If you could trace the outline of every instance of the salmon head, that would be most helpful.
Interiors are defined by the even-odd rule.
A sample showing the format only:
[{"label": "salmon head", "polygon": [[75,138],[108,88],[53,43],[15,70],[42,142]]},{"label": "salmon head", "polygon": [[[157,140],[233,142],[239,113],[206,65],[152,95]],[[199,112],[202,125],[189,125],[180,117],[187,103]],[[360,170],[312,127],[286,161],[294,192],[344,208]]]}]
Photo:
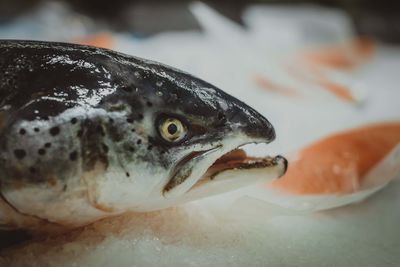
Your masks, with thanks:
[{"label": "salmon head", "polygon": [[0,112],[1,117],[0,144],[0,170],[1,192],[4,201],[19,213],[64,225],[82,225],[98,219],[130,210],[143,211],[158,209],[199,198],[221,193],[254,183],[274,179],[286,173],[287,161],[282,157],[250,158],[239,148],[250,143],[268,143],[274,140],[275,134],[273,127],[267,119],[247,105],[210,84],[191,75],[161,64],[103,49],[62,43],[22,41],[0,41]]}]

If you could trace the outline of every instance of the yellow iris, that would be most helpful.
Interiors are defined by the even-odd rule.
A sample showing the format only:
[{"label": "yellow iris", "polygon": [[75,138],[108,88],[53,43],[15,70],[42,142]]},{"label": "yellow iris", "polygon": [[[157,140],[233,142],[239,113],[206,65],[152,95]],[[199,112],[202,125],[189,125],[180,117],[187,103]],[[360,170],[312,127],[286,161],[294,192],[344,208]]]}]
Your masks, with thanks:
[{"label": "yellow iris", "polygon": [[180,140],[185,137],[186,133],[186,128],[183,123],[179,120],[175,118],[169,118],[165,120],[164,120],[160,126],[159,129],[162,137],[166,140],[170,142],[176,142]]}]

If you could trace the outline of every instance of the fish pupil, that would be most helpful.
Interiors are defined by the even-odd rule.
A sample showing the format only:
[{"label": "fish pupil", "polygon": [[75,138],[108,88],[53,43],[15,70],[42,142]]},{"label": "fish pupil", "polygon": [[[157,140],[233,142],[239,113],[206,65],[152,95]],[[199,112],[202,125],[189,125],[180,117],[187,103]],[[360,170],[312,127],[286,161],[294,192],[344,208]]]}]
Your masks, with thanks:
[{"label": "fish pupil", "polygon": [[177,132],[178,128],[176,124],[170,123],[172,124],[169,124],[167,129],[169,134],[172,135],[173,135]]}]

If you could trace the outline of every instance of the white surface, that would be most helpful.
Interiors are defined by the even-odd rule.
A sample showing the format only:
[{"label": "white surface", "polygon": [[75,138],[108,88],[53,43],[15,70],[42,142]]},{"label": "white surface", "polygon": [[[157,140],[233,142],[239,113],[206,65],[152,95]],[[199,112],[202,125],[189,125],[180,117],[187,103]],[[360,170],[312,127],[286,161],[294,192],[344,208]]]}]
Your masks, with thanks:
[{"label": "white surface", "polygon": [[[33,244],[22,250],[17,250],[10,254],[13,266],[75,266],[218,266],[394,266],[399,266],[400,233],[398,227],[400,220],[400,213],[398,208],[400,204],[400,183],[396,181],[386,188],[363,203],[327,212],[310,214],[300,214],[287,213],[283,210],[277,210],[265,203],[251,198],[243,198],[226,207],[227,197],[219,197],[197,204],[188,204],[184,210],[167,210],[153,214],[133,216],[98,224],[88,228],[81,236],[70,238],[68,234],[65,241],[48,241],[41,244]],[[2,266],[10,266],[8,261],[4,261]]]}]

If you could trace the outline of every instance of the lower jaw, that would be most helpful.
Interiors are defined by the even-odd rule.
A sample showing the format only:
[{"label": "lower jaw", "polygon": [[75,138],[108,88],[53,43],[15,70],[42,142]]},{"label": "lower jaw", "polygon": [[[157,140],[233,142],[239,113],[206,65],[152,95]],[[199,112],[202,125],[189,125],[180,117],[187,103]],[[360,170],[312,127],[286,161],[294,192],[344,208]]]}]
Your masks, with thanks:
[{"label": "lower jaw", "polygon": [[[190,193],[212,184],[213,182],[215,188],[217,187],[216,183],[218,183],[222,186],[230,183],[234,188],[235,182],[238,187],[248,184],[249,185],[258,181],[272,180],[275,178],[279,178],[286,170],[286,166],[283,167],[282,173],[279,173],[278,161],[282,159],[284,166],[286,160],[280,156],[276,157],[249,157],[244,150],[240,148],[237,148],[218,159],[207,171],[186,193]],[[273,174],[271,176],[271,170]]]},{"label": "lower jaw", "polygon": [[212,179],[220,173],[227,170],[238,169],[250,169],[270,167],[276,165],[275,158],[269,156],[265,157],[252,157],[248,156],[246,152],[242,148],[237,148],[219,158],[207,171],[202,179],[207,178]]},{"label": "lower jaw", "polygon": [[[180,161],[177,165],[178,169],[173,171],[173,175],[163,189],[163,195],[167,198],[175,198],[187,193],[221,178],[226,176],[227,172],[231,173],[234,172],[241,176],[245,175],[249,172],[253,173],[257,172],[262,178],[263,174],[261,170],[266,169],[275,169],[274,165],[278,165],[276,158],[270,157],[254,157],[248,156],[242,148],[247,145],[254,143],[259,144],[264,142],[251,141],[249,142],[243,142],[239,145],[235,141],[226,143],[224,146],[220,145],[204,151],[195,151],[189,154]],[[214,154],[219,150],[218,154],[224,151],[226,152],[218,158]],[[215,159],[213,163],[205,158]],[[232,148],[232,151],[227,150],[228,146]],[[233,147],[234,143],[236,143],[236,147]],[[276,176],[279,177],[278,173]]]},{"label": "lower jaw", "polygon": [[172,188],[170,192],[160,198],[155,198],[153,203],[148,201],[139,207],[135,208],[136,211],[146,211],[157,210],[186,203],[192,201],[213,196],[232,191],[251,185],[271,181],[281,176],[284,172],[284,165],[277,161],[277,157],[261,157],[263,158],[249,157],[242,149],[235,149],[217,160],[194,185],[186,189],[180,188]]}]

